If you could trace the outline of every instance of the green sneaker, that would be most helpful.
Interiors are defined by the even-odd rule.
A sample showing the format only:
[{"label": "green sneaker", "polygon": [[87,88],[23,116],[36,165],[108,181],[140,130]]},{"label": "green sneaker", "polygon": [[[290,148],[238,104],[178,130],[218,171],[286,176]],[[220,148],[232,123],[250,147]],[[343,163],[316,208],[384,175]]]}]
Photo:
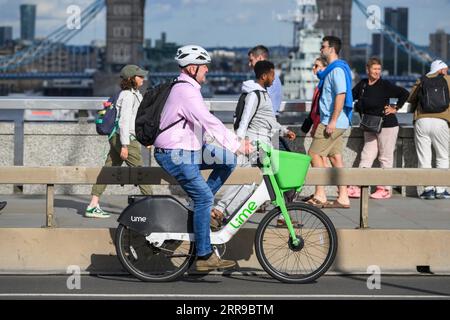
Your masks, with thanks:
[{"label": "green sneaker", "polygon": [[91,208],[89,207],[87,208],[85,213],[85,217],[94,218],[109,218],[110,216],[110,214],[106,212],[98,206],[96,207]]}]

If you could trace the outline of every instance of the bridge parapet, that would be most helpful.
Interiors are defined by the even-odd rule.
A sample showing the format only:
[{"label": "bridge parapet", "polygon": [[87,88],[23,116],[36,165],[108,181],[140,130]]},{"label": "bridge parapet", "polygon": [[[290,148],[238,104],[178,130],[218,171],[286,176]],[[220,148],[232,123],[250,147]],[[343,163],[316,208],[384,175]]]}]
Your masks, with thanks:
[{"label": "bridge parapet", "polygon": [[[177,181],[160,168],[103,167],[99,168],[77,167],[0,167],[0,184],[42,184],[46,186],[47,202],[46,218],[48,228],[54,226],[54,203],[55,185],[92,184],[97,183],[101,184],[132,185],[144,184],[157,185],[178,185]],[[322,185],[326,186],[333,185],[356,185],[362,188],[360,204],[360,219],[359,228],[368,228],[369,198],[368,186],[381,185],[421,186],[431,185],[450,186],[450,169],[397,169],[363,168],[344,168],[338,169],[334,168],[322,169],[312,168],[308,173],[305,184],[311,186]],[[256,168],[237,168],[226,182],[227,185],[259,183],[262,179],[261,171]],[[210,171],[201,172],[206,179]]]}]

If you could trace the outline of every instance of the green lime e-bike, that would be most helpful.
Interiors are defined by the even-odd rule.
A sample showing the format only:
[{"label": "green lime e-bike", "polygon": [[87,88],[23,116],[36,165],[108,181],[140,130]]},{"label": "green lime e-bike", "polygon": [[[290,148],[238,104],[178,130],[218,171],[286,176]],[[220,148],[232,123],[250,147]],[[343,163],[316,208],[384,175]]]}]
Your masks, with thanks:
[{"label": "green lime e-bike", "polygon": [[[259,152],[258,165],[263,171],[263,181],[243,204],[227,220],[222,230],[211,232],[211,243],[219,257],[224,251],[224,247],[251,217],[264,202],[271,201],[276,207],[266,214],[259,224],[254,241],[258,261],[267,273],[278,280],[288,283],[307,283],[313,281],[325,273],[334,261],[337,249],[337,235],[333,223],[321,210],[305,203],[285,203],[284,193],[294,189],[300,192],[312,159],[307,155],[276,150],[259,142],[258,147]],[[129,205],[120,215],[115,242],[117,254],[124,268],[136,277],[144,281],[171,281],[183,275],[195,260],[195,239],[192,222],[193,212],[172,196],[148,196]],[[281,215],[285,221],[284,228],[276,224]]]}]

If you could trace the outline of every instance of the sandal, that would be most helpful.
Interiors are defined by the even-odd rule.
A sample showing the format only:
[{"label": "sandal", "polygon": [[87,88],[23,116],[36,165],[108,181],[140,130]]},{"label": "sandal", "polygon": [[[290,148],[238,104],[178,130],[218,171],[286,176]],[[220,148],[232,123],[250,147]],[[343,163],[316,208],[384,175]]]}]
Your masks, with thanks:
[{"label": "sandal", "polygon": [[340,201],[334,200],[336,201],[328,201],[325,203],[324,204],[323,208],[335,208],[346,209],[350,209],[350,204],[346,205],[339,202]]},{"label": "sandal", "polygon": [[348,197],[351,198],[360,198],[361,196],[361,191],[359,187],[355,186],[349,186],[348,189]]},{"label": "sandal", "polygon": [[319,208],[323,208],[327,203],[327,201],[323,202],[314,197],[313,197],[305,202],[315,207]]}]

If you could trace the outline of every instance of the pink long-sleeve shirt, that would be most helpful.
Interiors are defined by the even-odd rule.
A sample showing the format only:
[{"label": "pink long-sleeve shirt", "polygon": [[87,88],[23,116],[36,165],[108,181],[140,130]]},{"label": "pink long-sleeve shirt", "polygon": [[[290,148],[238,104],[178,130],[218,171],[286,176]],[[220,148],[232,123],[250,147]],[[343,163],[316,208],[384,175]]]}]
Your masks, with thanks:
[{"label": "pink long-sleeve shirt", "polygon": [[210,113],[204,101],[200,91],[201,86],[193,79],[182,72],[177,79],[189,82],[174,85],[168,98],[161,116],[160,125],[160,129],[163,129],[174,123],[180,119],[184,119],[169,129],[159,134],[154,144],[155,147],[167,149],[180,149],[194,151],[200,150],[205,140],[204,133],[207,132],[210,136],[215,138],[215,141],[225,148],[235,153],[240,145],[239,139],[231,130],[227,129],[221,121]]}]

